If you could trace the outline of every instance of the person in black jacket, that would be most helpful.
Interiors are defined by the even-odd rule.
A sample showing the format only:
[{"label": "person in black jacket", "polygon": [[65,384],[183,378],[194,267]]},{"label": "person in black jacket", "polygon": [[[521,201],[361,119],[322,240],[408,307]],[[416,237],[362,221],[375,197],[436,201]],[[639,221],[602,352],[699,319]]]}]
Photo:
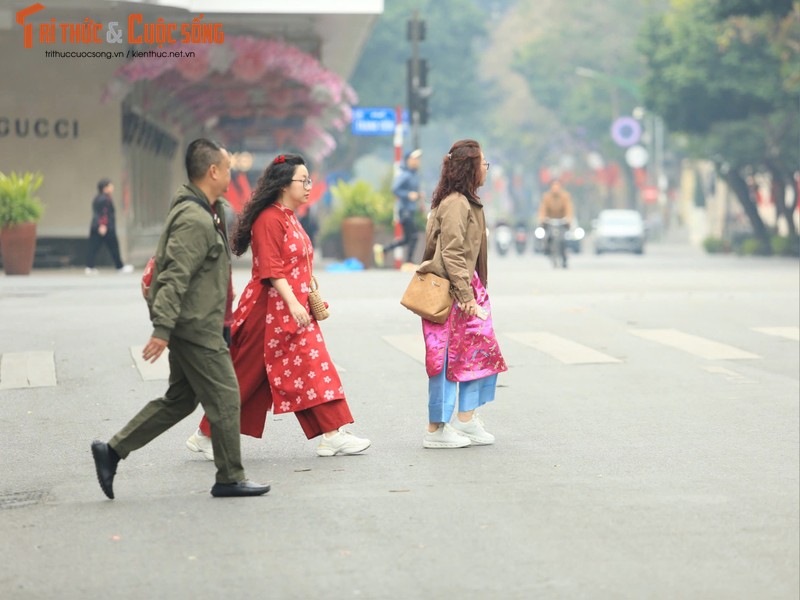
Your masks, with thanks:
[{"label": "person in black jacket", "polygon": [[97,253],[103,243],[107,246],[118,273],[131,273],[133,269],[132,265],[123,265],[120,254],[115,224],[115,211],[111,196],[115,186],[107,179],[102,179],[97,184],[98,194],[94,199],[92,205],[93,214],[90,229],[87,258],[85,273],[89,275],[95,275],[99,272],[95,267]]}]

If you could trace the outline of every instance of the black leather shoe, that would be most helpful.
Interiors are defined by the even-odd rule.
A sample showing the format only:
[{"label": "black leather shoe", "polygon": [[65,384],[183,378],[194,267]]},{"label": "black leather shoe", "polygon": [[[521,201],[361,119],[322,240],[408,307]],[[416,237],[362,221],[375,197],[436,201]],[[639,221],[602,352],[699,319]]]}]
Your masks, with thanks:
[{"label": "black leather shoe", "polygon": [[113,482],[119,459],[107,443],[95,440],[91,445],[91,449],[95,464],[98,482],[106,496],[110,499],[114,499]]},{"label": "black leather shoe", "polygon": [[237,482],[224,484],[220,483],[215,483],[211,490],[211,495],[215,497],[234,497],[257,496],[263,495],[270,491],[270,485],[261,485],[248,480],[245,480]]}]

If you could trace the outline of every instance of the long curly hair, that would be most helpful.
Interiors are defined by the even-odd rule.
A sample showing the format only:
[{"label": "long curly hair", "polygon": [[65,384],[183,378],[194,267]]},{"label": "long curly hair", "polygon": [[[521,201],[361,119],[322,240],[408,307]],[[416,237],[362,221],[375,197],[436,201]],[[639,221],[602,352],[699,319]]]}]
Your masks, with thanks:
[{"label": "long curly hair", "polygon": [[277,157],[268,165],[258,180],[255,190],[243,210],[234,233],[232,243],[232,250],[235,255],[240,256],[245,253],[251,244],[252,232],[252,226],[262,211],[278,201],[284,188],[291,184],[297,167],[306,164],[302,156],[295,154],[285,154]]},{"label": "long curly hair", "polygon": [[477,189],[481,184],[482,175],[481,164],[481,149],[479,143],[474,140],[467,139],[455,142],[443,160],[440,178],[432,198],[431,209],[436,208],[444,198],[456,191],[474,200],[478,200]]}]

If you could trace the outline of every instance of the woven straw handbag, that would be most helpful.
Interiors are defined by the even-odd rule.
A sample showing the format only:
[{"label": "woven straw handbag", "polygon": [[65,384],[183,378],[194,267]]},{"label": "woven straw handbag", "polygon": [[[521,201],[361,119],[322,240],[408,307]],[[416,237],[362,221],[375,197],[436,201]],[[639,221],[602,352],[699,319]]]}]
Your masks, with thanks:
[{"label": "woven straw handbag", "polygon": [[312,314],[317,321],[321,321],[327,319],[330,315],[330,314],[321,296],[316,278],[312,274],[311,279],[311,290],[308,295],[309,306]]},{"label": "woven straw handbag", "polygon": [[[327,319],[330,315],[325,303],[323,300],[319,291],[319,286],[317,281],[313,274],[313,270],[309,256],[310,253],[306,245],[304,234],[298,229],[293,216],[288,218],[292,226],[300,237],[301,242],[303,246],[310,278],[310,290],[308,296],[308,303],[311,314],[318,322]],[[285,214],[287,214],[279,205],[273,204],[276,208]]]}]

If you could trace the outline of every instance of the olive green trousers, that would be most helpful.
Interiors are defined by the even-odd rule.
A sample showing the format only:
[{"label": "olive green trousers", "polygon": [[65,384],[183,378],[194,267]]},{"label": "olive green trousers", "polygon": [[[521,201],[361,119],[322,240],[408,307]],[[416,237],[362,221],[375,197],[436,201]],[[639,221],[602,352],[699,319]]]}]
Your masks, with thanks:
[{"label": "olive green trousers", "polygon": [[193,412],[200,403],[203,408],[211,426],[211,438],[217,470],[216,483],[232,483],[246,479],[241,462],[240,435],[240,398],[238,384],[229,351],[224,345],[218,349],[209,349],[172,336],[168,346],[170,371],[169,387],[165,395],[146,404],[138,414],[108,442],[123,460],[131,452],[144,446]]}]

